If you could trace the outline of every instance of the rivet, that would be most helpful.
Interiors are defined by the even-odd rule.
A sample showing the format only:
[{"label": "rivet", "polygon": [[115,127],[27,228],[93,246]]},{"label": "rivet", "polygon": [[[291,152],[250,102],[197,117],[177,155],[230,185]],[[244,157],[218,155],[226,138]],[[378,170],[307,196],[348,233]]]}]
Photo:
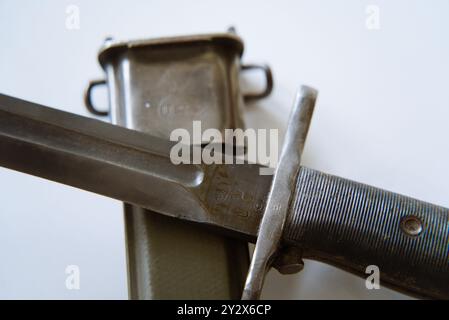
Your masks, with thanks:
[{"label": "rivet", "polygon": [[423,230],[423,225],[421,221],[418,217],[414,216],[407,216],[403,218],[402,219],[400,225],[403,232],[408,235],[411,236],[418,236]]}]

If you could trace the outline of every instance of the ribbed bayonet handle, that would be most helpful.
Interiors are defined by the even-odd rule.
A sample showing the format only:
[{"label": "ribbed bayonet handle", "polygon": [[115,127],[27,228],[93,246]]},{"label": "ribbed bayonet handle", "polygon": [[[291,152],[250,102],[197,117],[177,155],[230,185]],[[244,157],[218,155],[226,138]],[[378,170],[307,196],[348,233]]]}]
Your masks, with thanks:
[{"label": "ribbed bayonet handle", "polygon": [[299,171],[294,199],[291,204],[291,210],[285,226],[284,242],[303,248],[304,257],[326,262],[351,272],[367,277],[366,268],[373,265],[378,267],[380,272],[380,284],[417,296],[449,299],[449,210],[445,208],[317,171],[303,167]]}]

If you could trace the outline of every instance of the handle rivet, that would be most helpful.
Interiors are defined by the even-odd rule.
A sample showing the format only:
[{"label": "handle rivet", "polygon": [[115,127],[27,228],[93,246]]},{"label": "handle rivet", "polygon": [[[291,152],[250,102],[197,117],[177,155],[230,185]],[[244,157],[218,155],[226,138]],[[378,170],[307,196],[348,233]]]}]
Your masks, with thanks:
[{"label": "handle rivet", "polygon": [[414,216],[409,216],[402,218],[400,225],[403,232],[410,236],[418,236],[423,230],[423,225],[420,219]]}]

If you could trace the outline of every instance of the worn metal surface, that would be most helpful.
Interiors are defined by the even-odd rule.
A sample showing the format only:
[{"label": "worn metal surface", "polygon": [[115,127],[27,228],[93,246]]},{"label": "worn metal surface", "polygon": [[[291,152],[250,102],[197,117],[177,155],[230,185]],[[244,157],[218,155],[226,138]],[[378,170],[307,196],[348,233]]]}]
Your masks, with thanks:
[{"label": "worn metal surface", "polygon": [[273,178],[265,209],[258,233],[258,237],[255,248],[242,297],[244,299],[258,299],[260,296],[265,276],[277,254],[281,243],[285,221],[290,210],[290,206],[291,200],[294,194],[296,178],[300,167],[301,154],[303,150],[314,109],[317,93],[314,89],[303,86],[297,95],[290,117],[284,144],[279,162]]},{"label": "worn metal surface", "polygon": [[[124,42],[114,42],[109,38],[99,55],[99,60],[106,73],[109,95],[111,120],[115,124],[147,133],[169,140],[172,130],[183,128],[193,137],[193,121],[201,121],[201,130],[218,129],[223,133],[225,129],[244,128],[241,113],[243,105],[242,95],[239,88],[240,58],[243,51],[243,42],[234,33],[176,37]],[[177,298],[196,299],[215,298],[234,299],[240,296],[249,263],[247,244],[219,236],[182,223],[177,223],[136,206],[125,204],[125,222],[127,246],[129,295],[131,299],[150,299]],[[259,94],[251,93],[244,96],[246,100],[259,99],[269,94],[272,88],[271,70],[267,67],[243,65],[242,70],[262,68],[267,76],[266,90]],[[92,106],[89,90],[86,96],[86,106],[95,114],[103,114]],[[89,88],[102,82],[92,82]]]},{"label": "worn metal surface", "polygon": [[[269,188],[271,176],[259,176],[260,166],[255,164],[211,165],[173,165],[170,159],[170,149],[175,143],[136,131],[6,96],[0,94],[0,165],[107,196],[170,216],[212,227],[216,227],[225,231],[239,234],[241,239],[254,240]],[[171,241],[182,241],[180,238]]]},{"label": "worn metal surface", "polygon": [[223,131],[227,128],[243,128],[241,114],[243,102],[239,87],[240,59],[243,49],[243,43],[236,35],[226,33],[213,35],[177,37],[141,41],[119,42],[107,42],[99,54],[99,60],[106,74],[110,96],[110,102],[112,122],[166,139],[170,137],[172,131],[179,128],[185,129],[192,135],[192,121],[201,121],[202,130],[213,128]]},{"label": "worn metal surface", "polygon": [[[222,165],[212,166],[184,165],[174,166],[168,158],[171,143],[145,134],[6,96],[0,94],[0,165],[108,196],[187,221],[196,222],[203,227],[241,239],[255,242],[271,183],[271,176],[260,176],[258,165]],[[376,264],[381,272],[381,284],[418,296],[449,299],[449,269],[448,250],[449,210],[441,207],[302,167],[295,182],[294,194],[285,223],[282,245],[297,248],[304,253],[304,257],[320,260],[361,275],[367,265]],[[408,217],[415,217],[422,222],[422,231],[414,236],[404,231],[403,222]]]}]

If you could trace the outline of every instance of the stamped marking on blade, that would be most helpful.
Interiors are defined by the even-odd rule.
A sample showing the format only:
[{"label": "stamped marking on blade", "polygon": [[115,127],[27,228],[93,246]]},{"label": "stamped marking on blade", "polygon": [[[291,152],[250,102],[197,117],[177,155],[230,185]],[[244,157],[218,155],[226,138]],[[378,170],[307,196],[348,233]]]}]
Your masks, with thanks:
[{"label": "stamped marking on blade", "polygon": [[258,174],[259,166],[251,165],[220,165],[215,167],[211,170],[207,170],[202,186],[202,201],[211,214],[210,219],[212,223],[218,223],[231,229],[238,232],[242,232],[249,235],[255,235],[266,204],[266,195],[271,179],[269,176],[261,176]]}]

